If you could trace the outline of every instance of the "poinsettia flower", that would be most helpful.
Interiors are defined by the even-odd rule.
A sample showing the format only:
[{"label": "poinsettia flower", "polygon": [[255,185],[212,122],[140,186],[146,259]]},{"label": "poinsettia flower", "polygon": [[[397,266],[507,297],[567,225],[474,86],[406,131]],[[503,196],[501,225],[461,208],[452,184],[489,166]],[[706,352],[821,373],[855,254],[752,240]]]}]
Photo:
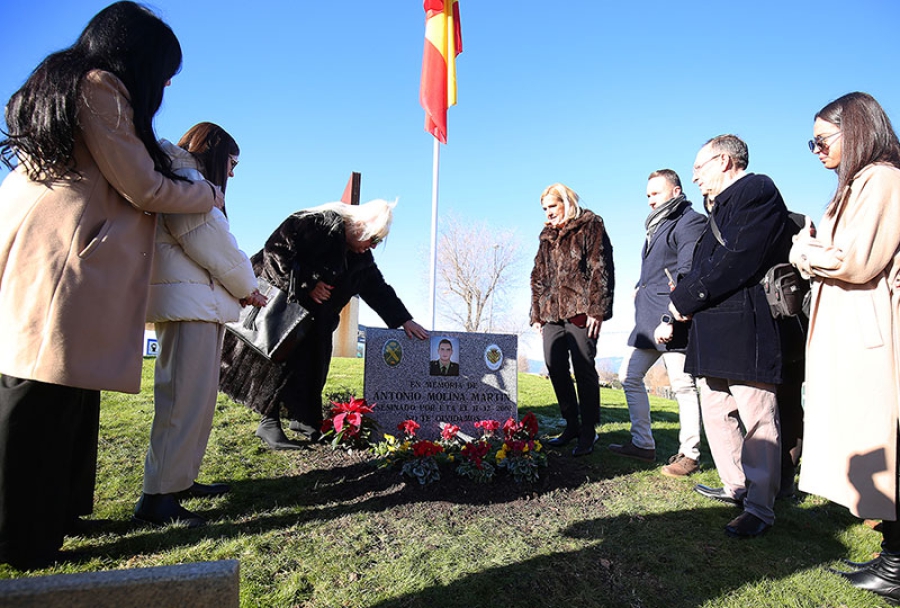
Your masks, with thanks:
[{"label": "poinsettia flower", "polygon": [[373,408],[376,404],[369,406],[365,399],[356,399],[355,397],[351,397],[350,401],[345,403],[340,403],[332,401],[333,408],[332,411],[332,415],[336,415],[341,413],[354,412],[362,414],[372,413]]},{"label": "poinsettia flower", "polygon": [[355,412],[347,412],[336,415],[333,420],[333,425],[336,433],[340,433],[345,428],[345,424],[348,428],[348,433],[353,434],[357,433],[362,423],[362,414]]}]

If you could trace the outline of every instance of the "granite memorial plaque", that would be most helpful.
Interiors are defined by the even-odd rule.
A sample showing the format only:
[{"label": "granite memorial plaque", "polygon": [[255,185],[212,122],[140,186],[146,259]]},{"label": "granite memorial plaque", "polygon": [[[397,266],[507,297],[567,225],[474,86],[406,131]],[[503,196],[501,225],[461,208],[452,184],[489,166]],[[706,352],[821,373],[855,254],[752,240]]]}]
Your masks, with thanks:
[{"label": "granite memorial plaque", "polygon": [[366,332],[364,398],[374,409],[372,416],[379,424],[383,433],[398,435],[397,425],[410,418],[420,424],[417,436],[424,439],[434,439],[440,436],[441,423],[454,424],[468,435],[481,436],[481,431],[473,426],[476,421],[492,419],[503,423],[509,418],[517,418],[517,335],[432,331],[429,340],[409,339],[402,330],[368,328]]}]

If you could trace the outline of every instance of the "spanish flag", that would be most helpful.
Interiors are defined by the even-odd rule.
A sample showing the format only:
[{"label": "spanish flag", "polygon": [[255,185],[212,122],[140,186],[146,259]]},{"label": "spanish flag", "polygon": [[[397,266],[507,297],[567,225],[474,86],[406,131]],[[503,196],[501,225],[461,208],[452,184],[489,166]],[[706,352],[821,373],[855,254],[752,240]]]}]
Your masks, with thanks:
[{"label": "spanish flag", "polygon": [[425,111],[425,130],[430,133],[442,143],[447,144],[447,109],[457,103],[457,91],[455,61],[458,54],[462,52],[462,44],[458,0],[424,0],[424,8],[426,13],[425,38],[420,94],[420,102]]}]

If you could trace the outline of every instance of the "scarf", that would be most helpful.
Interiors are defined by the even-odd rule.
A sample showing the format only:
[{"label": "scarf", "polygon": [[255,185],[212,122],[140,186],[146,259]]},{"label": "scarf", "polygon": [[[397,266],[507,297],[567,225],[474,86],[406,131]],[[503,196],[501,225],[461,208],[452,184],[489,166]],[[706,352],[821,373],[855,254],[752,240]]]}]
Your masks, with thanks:
[{"label": "scarf", "polygon": [[684,194],[681,194],[669,200],[651,211],[645,222],[646,236],[646,240],[648,245],[662,220],[665,219],[680,207],[681,203],[686,200]]}]

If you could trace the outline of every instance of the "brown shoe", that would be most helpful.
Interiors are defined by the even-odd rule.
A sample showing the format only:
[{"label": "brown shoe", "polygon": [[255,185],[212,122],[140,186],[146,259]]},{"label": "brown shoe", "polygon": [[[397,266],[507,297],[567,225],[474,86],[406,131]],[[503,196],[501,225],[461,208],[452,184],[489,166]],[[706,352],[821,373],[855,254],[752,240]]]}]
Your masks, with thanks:
[{"label": "brown shoe", "polygon": [[661,468],[661,473],[666,476],[673,477],[686,477],[699,470],[699,464],[697,460],[688,457],[680,453],[669,458],[668,464]]},{"label": "brown shoe", "polygon": [[655,449],[640,448],[636,446],[630,440],[624,444],[610,444],[608,447],[609,450],[617,454],[647,462],[654,462],[656,458]]}]

